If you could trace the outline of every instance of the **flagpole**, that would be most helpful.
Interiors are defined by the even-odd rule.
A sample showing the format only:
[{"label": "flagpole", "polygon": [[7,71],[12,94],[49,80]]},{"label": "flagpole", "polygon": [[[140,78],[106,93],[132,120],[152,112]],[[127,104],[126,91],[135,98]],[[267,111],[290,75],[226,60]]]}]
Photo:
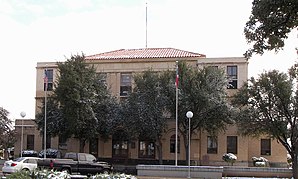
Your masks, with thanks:
[{"label": "flagpole", "polygon": [[147,47],[147,1],[146,3],[146,49]]},{"label": "flagpole", "polygon": [[178,81],[179,77],[178,68],[178,61],[176,61],[176,83],[175,81],[176,89],[176,123],[175,121],[176,127],[175,126],[176,130],[175,143],[175,164],[177,167],[178,163],[178,158],[177,160],[178,156]]},{"label": "flagpole", "polygon": [[44,108],[45,106],[44,113],[44,158],[46,158],[46,132],[47,126],[46,128],[47,124],[46,125],[47,121],[47,97],[48,83],[48,79],[47,75],[48,75],[47,67],[46,66],[45,73],[45,78],[44,76],[45,80],[44,78],[45,84],[45,103]]}]

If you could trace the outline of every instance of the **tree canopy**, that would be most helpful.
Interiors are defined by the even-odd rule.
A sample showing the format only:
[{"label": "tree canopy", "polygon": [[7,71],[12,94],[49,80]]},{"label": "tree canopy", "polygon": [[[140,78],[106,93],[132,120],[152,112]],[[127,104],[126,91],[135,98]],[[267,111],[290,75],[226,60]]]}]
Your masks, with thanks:
[{"label": "tree canopy", "polygon": [[259,54],[263,54],[266,50],[273,50],[278,51],[284,47],[284,40],[288,38],[288,34],[292,31],[291,30],[298,26],[298,0],[254,0],[252,4],[252,11],[248,21],[245,26],[244,31],[246,40],[249,44],[253,44],[251,48],[246,51],[245,56],[247,57],[251,57],[253,53]]},{"label": "tree canopy", "polygon": [[166,107],[168,102],[168,98],[163,92],[164,82],[166,76],[161,73],[155,72],[150,69],[134,76],[135,87],[134,87],[133,91],[129,96],[125,105],[125,109],[123,110],[126,123],[129,130],[130,135],[134,136],[142,140],[147,140],[155,142],[157,149],[159,153],[159,159],[162,164],[162,143],[161,138],[167,128],[167,124]]},{"label": "tree canopy", "polygon": [[[193,111],[193,116],[191,119],[191,126],[190,128],[191,136],[196,133],[203,131],[215,136],[217,133],[226,129],[227,124],[232,124],[231,108],[229,105],[226,92],[228,82],[224,71],[215,67],[204,67],[200,68],[194,67],[183,62],[179,62],[179,80],[178,87],[179,85],[178,106],[178,121],[179,129],[184,138],[187,142],[188,120],[186,116],[187,111]],[[175,96],[175,88],[168,88],[171,101],[169,108],[169,110],[174,117],[176,109],[175,104],[176,103]],[[188,144],[186,141],[185,148],[187,148]]]},{"label": "tree canopy", "polygon": [[15,131],[12,127],[12,121],[8,118],[9,112],[5,109],[2,107],[0,107],[0,149],[6,149],[14,146],[14,142],[16,141],[15,136]]},{"label": "tree canopy", "polygon": [[293,161],[293,174],[294,178],[298,178],[297,167],[298,145],[298,93],[294,79],[295,77],[292,73],[297,73],[293,67],[289,74],[287,74],[274,70],[262,73],[257,79],[251,78],[246,85],[244,85],[234,97],[233,104],[239,107],[239,113],[237,118],[237,123],[239,127],[239,132],[245,135],[256,136],[264,135],[277,140],[282,144],[291,156]]},{"label": "tree canopy", "polygon": [[[107,136],[108,124],[111,115],[110,111],[115,101],[111,96],[106,86],[102,81],[99,74],[97,74],[94,67],[86,64],[84,60],[84,54],[80,55],[74,55],[65,62],[58,62],[58,76],[52,96],[50,96],[49,105],[47,115],[47,126],[49,126],[48,133],[53,136],[57,135],[65,138],[74,137],[80,140],[80,151],[82,151],[86,141],[98,138],[101,135]],[[43,129],[43,124],[44,116],[43,111],[37,115],[37,124],[39,125],[39,129]]]}]

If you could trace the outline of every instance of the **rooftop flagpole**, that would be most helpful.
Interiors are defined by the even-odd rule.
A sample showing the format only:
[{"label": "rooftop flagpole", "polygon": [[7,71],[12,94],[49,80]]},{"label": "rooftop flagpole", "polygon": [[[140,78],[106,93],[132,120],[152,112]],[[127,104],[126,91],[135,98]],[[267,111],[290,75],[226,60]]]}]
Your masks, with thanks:
[{"label": "rooftop flagpole", "polygon": [[145,45],[147,49],[147,1],[146,3],[146,44]]},{"label": "rooftop flagpole", "polygon": [[176,90],[176,128],[175,126],[176,130],[175,143],[175,164],[177,167],[178,163],[178,158],[177,160],[178,156],[178,89],[179,75],[178,70],[179,72],[178,67],[178,61],[176,61],[176,78],[175,82]]}]

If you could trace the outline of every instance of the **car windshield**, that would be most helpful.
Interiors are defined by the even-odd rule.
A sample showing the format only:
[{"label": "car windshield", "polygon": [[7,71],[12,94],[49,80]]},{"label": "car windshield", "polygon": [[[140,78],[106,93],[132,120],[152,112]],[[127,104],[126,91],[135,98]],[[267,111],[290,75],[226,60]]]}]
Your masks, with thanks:
[{"label": "car windshield", "polygon": [[96,159],[93,155],[89,154],[86,154],[86,160],[89,161],[96,161]]},{"label": "car windshield", "polygon": [[25,159],[24,157],[18,157],[20,158],[16,158],[12,161],[16,162],[19,162]]}]

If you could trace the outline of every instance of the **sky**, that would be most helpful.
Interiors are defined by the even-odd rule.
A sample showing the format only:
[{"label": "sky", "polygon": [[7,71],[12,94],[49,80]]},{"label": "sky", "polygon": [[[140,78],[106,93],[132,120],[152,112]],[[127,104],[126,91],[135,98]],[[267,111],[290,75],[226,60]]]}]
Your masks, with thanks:
[{"label": "sky", "polygon": [[[244,27],[251,13],[252,0],[139,0],[21,0],[0,0],[0,20],[1,24],[0,33],[0,76],[1,80],[0,93],[0,106],[9,111],[9,119],[21,119],[20,112],[26,112],[26,119],[35,119],[35,104],[36,70],[37,62],[51,62],[64,61],[72,55],[82,53],[89,55],[121,49],[146,48],[146,2],[147,4],[147,47],[151,48],[168,47],[204,54],[208,57],[242,57],[249,46],[246,42],[243,32]],[[294,47],[298,47],[298,31],[295,29],[290,33],[283,50],[278,53],[267,52],[261,56],[256,55],[249,59],[248,77],[256,77],[262,72],[276,69],[284,72],[297,61],[297,54]]]}]

